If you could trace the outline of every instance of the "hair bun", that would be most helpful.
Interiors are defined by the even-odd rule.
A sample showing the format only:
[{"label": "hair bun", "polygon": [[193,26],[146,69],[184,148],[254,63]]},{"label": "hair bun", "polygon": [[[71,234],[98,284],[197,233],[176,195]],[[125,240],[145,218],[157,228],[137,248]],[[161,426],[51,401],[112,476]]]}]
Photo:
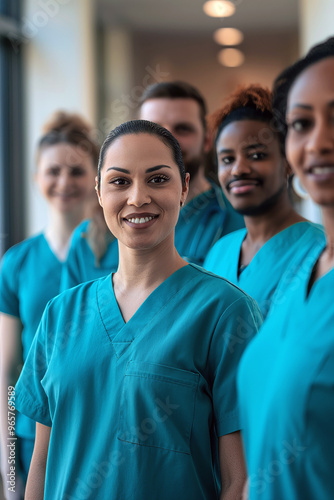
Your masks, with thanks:
[{"label": "hair bun", "polygon": [[42,129],[42,134],[45,135],[55,132],[61,133],[62,132],[78,132],[82,134],[88,135],[92,132],[92,128],[87,121],[77,114],[73,113],[69,113],[62,110],[59,110],[52,114],[48,121],[44,125]]}]

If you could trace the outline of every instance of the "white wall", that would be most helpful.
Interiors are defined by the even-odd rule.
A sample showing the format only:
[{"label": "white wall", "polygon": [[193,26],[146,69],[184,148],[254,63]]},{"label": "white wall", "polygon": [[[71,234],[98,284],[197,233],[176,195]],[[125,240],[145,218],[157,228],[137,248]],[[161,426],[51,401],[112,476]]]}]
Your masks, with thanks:
[{"label": "white wall", "polygon": [[33,180],[35,147],[41,132],[41,128],[46,119],[58,108],[80,113],[95,125],[96,118],[96,83],[95,54],[95,22],[94,3],[90,0],[24,0],[23,32],[26,38],[24,44],[24,85],[26,106],[25,111],[25,121],[26,143],[25,150],[26,166],[26,237],[39,231],[45,226],[47,214],[46,204],[39,194]]},{"label": "white wall", "polygon": [[300,0],[300,19],[301,25],[300,34],[301,48],[303,54],[315,44],[324,40],[330,36],[334,36],[334,0]]}]

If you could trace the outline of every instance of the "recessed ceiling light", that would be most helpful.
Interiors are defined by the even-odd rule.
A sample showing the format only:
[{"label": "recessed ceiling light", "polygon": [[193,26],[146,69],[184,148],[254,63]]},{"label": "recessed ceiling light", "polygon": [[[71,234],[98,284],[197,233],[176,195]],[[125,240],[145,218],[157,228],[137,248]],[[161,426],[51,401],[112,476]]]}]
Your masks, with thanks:
[{"label": "recessed ceiling light", "polygon": [[243,64],[245,57],[243,53],[240,50],[231,48],[226,48],[228,49],[223,49],[219,52],[218,57],[219,62],[223,65],[229,67],[237,67]]},{"label": "recessed ceiling light", "polygon": [[233,28],[222,28],[215,31],[213,36],[215,41],[219,44],[224,45],[237,45],[241,43],[242,42],[244,38],[243,34],[240,30]]},{"label": "recessed ceiling light", "polygon": [[227,0],[210,0],[206,1],[203,7],[205,14],[211,17],[228,17],[232,16],[235,12],[235,6],[231,1]]}]

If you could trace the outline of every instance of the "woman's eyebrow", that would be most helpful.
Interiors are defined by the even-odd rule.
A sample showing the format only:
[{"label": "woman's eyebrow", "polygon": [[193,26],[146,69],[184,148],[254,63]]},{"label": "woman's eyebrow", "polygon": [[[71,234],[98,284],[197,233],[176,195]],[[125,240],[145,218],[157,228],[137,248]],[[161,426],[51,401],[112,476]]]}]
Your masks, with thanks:
[{"label": "woman's eyebrow", "polygon": [[114,170],[124,173],[130,174],[130,171],[129,170],[118,167],[110,167],[105,171]]},{"label": "woman's eyebrow", "polygon": [[[152,172],[158,170],[162,168],[167,168],[171,169],[171,167],[167,165],[159,165],[152,167],[148,168],[145,172],[146,173]],[[130,172],[129,170],[118,167],[110,167],[105,171],[107,172],[110,170],[115,170],[123,173],[130,174]]]},{"label": "woman's eyebrow", "polygon": [[158,166],[151,167],[146,170],[146,173],[152,172],[158,170],[162,168],[167,168],[171,169],[171,167],[166,165],[156,165]]}]

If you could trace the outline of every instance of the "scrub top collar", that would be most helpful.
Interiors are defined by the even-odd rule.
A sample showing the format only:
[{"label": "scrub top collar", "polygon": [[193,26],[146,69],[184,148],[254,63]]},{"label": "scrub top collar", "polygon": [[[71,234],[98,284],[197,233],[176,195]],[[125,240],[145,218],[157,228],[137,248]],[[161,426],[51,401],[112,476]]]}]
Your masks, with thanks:
[{"label": "scrub top collar", "polygon": [[300,238],[304,233],[304,226],[309,224],[308,220],[304,222],[299,222],[288,227],[276,234],[267,241],[263,245],[254,256],[247,266],[245,266],[241,273],[239,270],[239,266],[241,249],[242,244],[247,235],[247,229],[240,230],[238,236],[239,241],[237,247],[239,250],[236,254],[236,260],[234,264],[235,281],[238,282],[242,275],[243,279],[248,273],[257,272],[260,266],[266,266],[271,265],[271,261],[268,258],[268,253],[273,256],[277,255],[277,252],[283,253],[285,248],[289,248],[291,245],[291,240],[289,236],[290,231],[294,234],[294,240],[296,237],[296,231],[300,230]]},{"label": "scrub top collar", "polygon": [[112,281],[112,274],[98,281],[97,290],[97,303],[101,318],[110,341],[112,344],[117,358],[121,357],[138,335],[146,328],[150,328],[150,323],[171,301],[175,299],[185,286],[189,286],[189,282],[197,277],[197,272],[196,265],[188,264],[177,270],[155,289],[147,298],[126,324],[124,321],[115,296]]},{"label": "scrub top collar", "polygon": [[180,214],[187,217],[191,216],[192,212],[197,212],[199,208],[203,208],[207,205],[215,198],[222,209],[223,210],[227,209],[226,208],[222,194],[221,189],[214,182],[207,178],[205,179],[211,184],[211,188],[199,194],[192,199],[181,209]]}]

